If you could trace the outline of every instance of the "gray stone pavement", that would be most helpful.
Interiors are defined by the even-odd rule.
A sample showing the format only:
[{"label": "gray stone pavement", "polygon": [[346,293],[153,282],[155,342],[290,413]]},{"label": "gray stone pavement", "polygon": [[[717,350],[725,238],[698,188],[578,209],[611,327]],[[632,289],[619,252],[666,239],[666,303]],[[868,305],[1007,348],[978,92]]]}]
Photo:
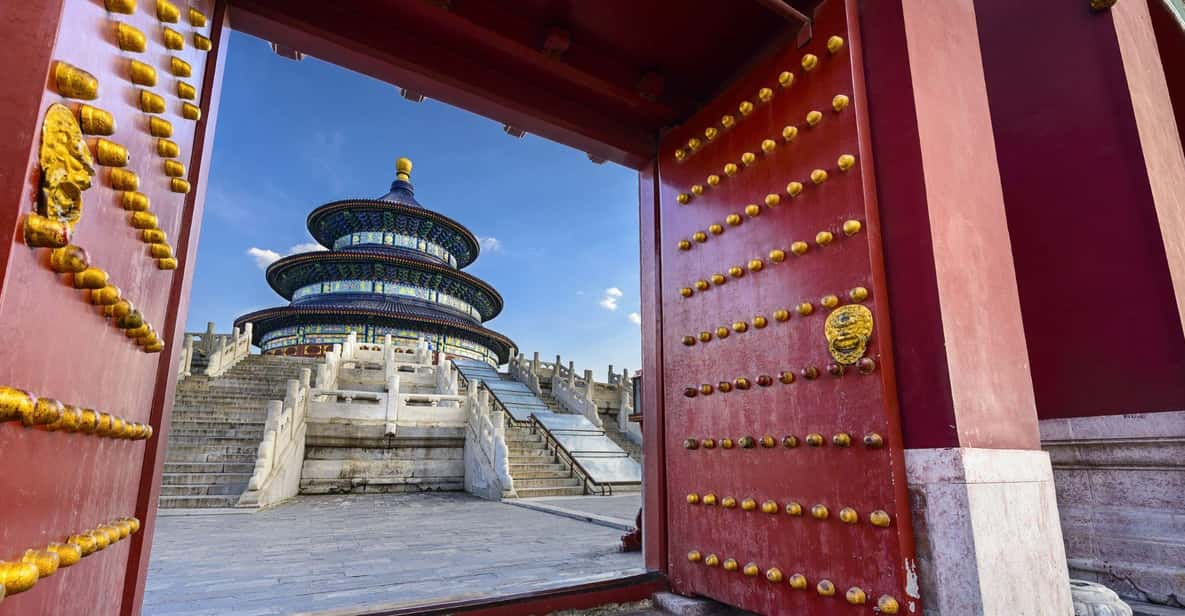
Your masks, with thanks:
[{"label": "gray stone pavement", "polygon": [[309,496],[261,513],[222,515],[171,515],[158,518],[151,558],[143,613],[148,616],[238,615],[253,616],[305,613],[380,604],[385,606],[509,594],[640,573],[644,570],[640,554],[617,552],[621,531],[564,517],[479,499],[459,492],[441,494]]},{"label": "gray stone pavement", "polygon": [[636,493],[613,496],[590,496],[550,497],[527,499],[534,503],[545,504],[602,516],[624,520],[632,527],[641,504],[641,493]]}]

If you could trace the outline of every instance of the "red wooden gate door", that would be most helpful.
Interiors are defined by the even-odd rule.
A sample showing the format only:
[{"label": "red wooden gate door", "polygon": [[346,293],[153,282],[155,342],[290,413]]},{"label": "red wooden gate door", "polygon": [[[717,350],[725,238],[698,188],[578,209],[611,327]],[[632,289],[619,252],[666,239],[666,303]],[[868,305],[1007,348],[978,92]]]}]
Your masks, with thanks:
[{"label": "red wooden gate door", "polygon": [[0,614],[103,615],[134,612],[143,584],[163,446],[165,411],[171,404],[174,357],[184,320],[182,303],[194,247],[193,212],[214,83],[206,66],[215,66],[222,23],[209,0],[176,3],[165,0],[68,0],[6,4],[0,30],[11,51],[6,58],[4,106],[0,119],[6,141],[0,161],[0,227],[6,239],[0,249],[0,354],[0,598]]},{"label": "red wooden gate door", "polygon": [[767,614],[919,613],[892,361],[855,5],[832,0],[817,13],[811,40],[801,48],[792,41],[753,68],[690,121],[670,133],[660,146],[662,306],[667,458],[669,571],[673,588]]}]

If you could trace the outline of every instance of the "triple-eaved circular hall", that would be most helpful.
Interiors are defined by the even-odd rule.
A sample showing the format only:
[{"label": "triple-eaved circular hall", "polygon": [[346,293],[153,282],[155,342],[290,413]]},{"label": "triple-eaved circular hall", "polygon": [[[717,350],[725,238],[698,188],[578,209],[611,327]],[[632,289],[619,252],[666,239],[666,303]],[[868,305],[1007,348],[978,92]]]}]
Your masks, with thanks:
[{"label": "triple-eaved circular hall", "polygon": [[253,324],[253,341],[266,355],[319,356],[355,331],[359,342],[380,343],[387,335],[410,344],[423,337],[433,349],[449,355],[477,359],[496,365],[507,362],[515,351],[514,342],[482,325],[502,311],[504,301],[492,286],[462,270],[476,260],[480,243],[468,229],[454,220],[423,207],[415,198],[410,178],[412,161],[401,157],[396,164],[397,175],[388,193],[376,199],[351,199],[324,204],[311,212],[306,223],[313,238],[329,250],[293,254],[270,264],[265,277],[272,288],[291,303],[239,316],[234,325]]}]

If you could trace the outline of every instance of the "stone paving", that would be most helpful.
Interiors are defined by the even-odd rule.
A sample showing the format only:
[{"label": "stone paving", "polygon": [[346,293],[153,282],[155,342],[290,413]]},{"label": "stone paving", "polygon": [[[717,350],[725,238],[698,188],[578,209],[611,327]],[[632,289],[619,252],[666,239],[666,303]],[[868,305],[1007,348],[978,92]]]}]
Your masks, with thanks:
[{"label": "stone paving", "polygon": [[256,616],[303,613],[379,604],[385,606],[509,594],[639,573],[644,570],[640,554],[618,552],[620,531],[556,515],[479,499],[462,493],[307,496],[271,510],[250,514],[162,516],[157,520],[143,613],[147,616],[241,615]]},{"label": "stone paving", "polygon": [[635,521],[638,511],[641,506],[641,493],[636,493],[613,496],[590,496],[537,498],[529,499],[534,503],[545,504],[572,510],[623,520],[632,526]]}]

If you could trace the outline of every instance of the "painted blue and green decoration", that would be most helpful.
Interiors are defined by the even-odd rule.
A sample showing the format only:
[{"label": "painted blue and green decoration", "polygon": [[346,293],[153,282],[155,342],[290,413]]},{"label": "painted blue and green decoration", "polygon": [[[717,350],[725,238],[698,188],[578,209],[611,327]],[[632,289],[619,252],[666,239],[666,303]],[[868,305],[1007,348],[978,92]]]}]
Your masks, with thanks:
[{"label": "painted blue and green decoration", "polygon": [[433,350],[449,355],[477,359],[496,365],[507,362],[516,349],[510,339],[481,325],[499,314],[504,304],[498,292],[484,281],[461,271],[478,257],[479,243],[469,230],[454,220],[424,208],[415,198],[410,178],[412,162],[402,157],[396,162],[396,177],[388,193],[376,199],[351,199],[323,204],[309,215],[307,225],[314,239],[329,250],[301,253],[282,258],[267,268],[266,279],[272,288],[291,303],[239,316],[234,325],[253,323],[254,342],[267,354],[319,356],[355,331],[359,342],[379,343],[389,334],[398,342],[412,344],[423,337]]}]

